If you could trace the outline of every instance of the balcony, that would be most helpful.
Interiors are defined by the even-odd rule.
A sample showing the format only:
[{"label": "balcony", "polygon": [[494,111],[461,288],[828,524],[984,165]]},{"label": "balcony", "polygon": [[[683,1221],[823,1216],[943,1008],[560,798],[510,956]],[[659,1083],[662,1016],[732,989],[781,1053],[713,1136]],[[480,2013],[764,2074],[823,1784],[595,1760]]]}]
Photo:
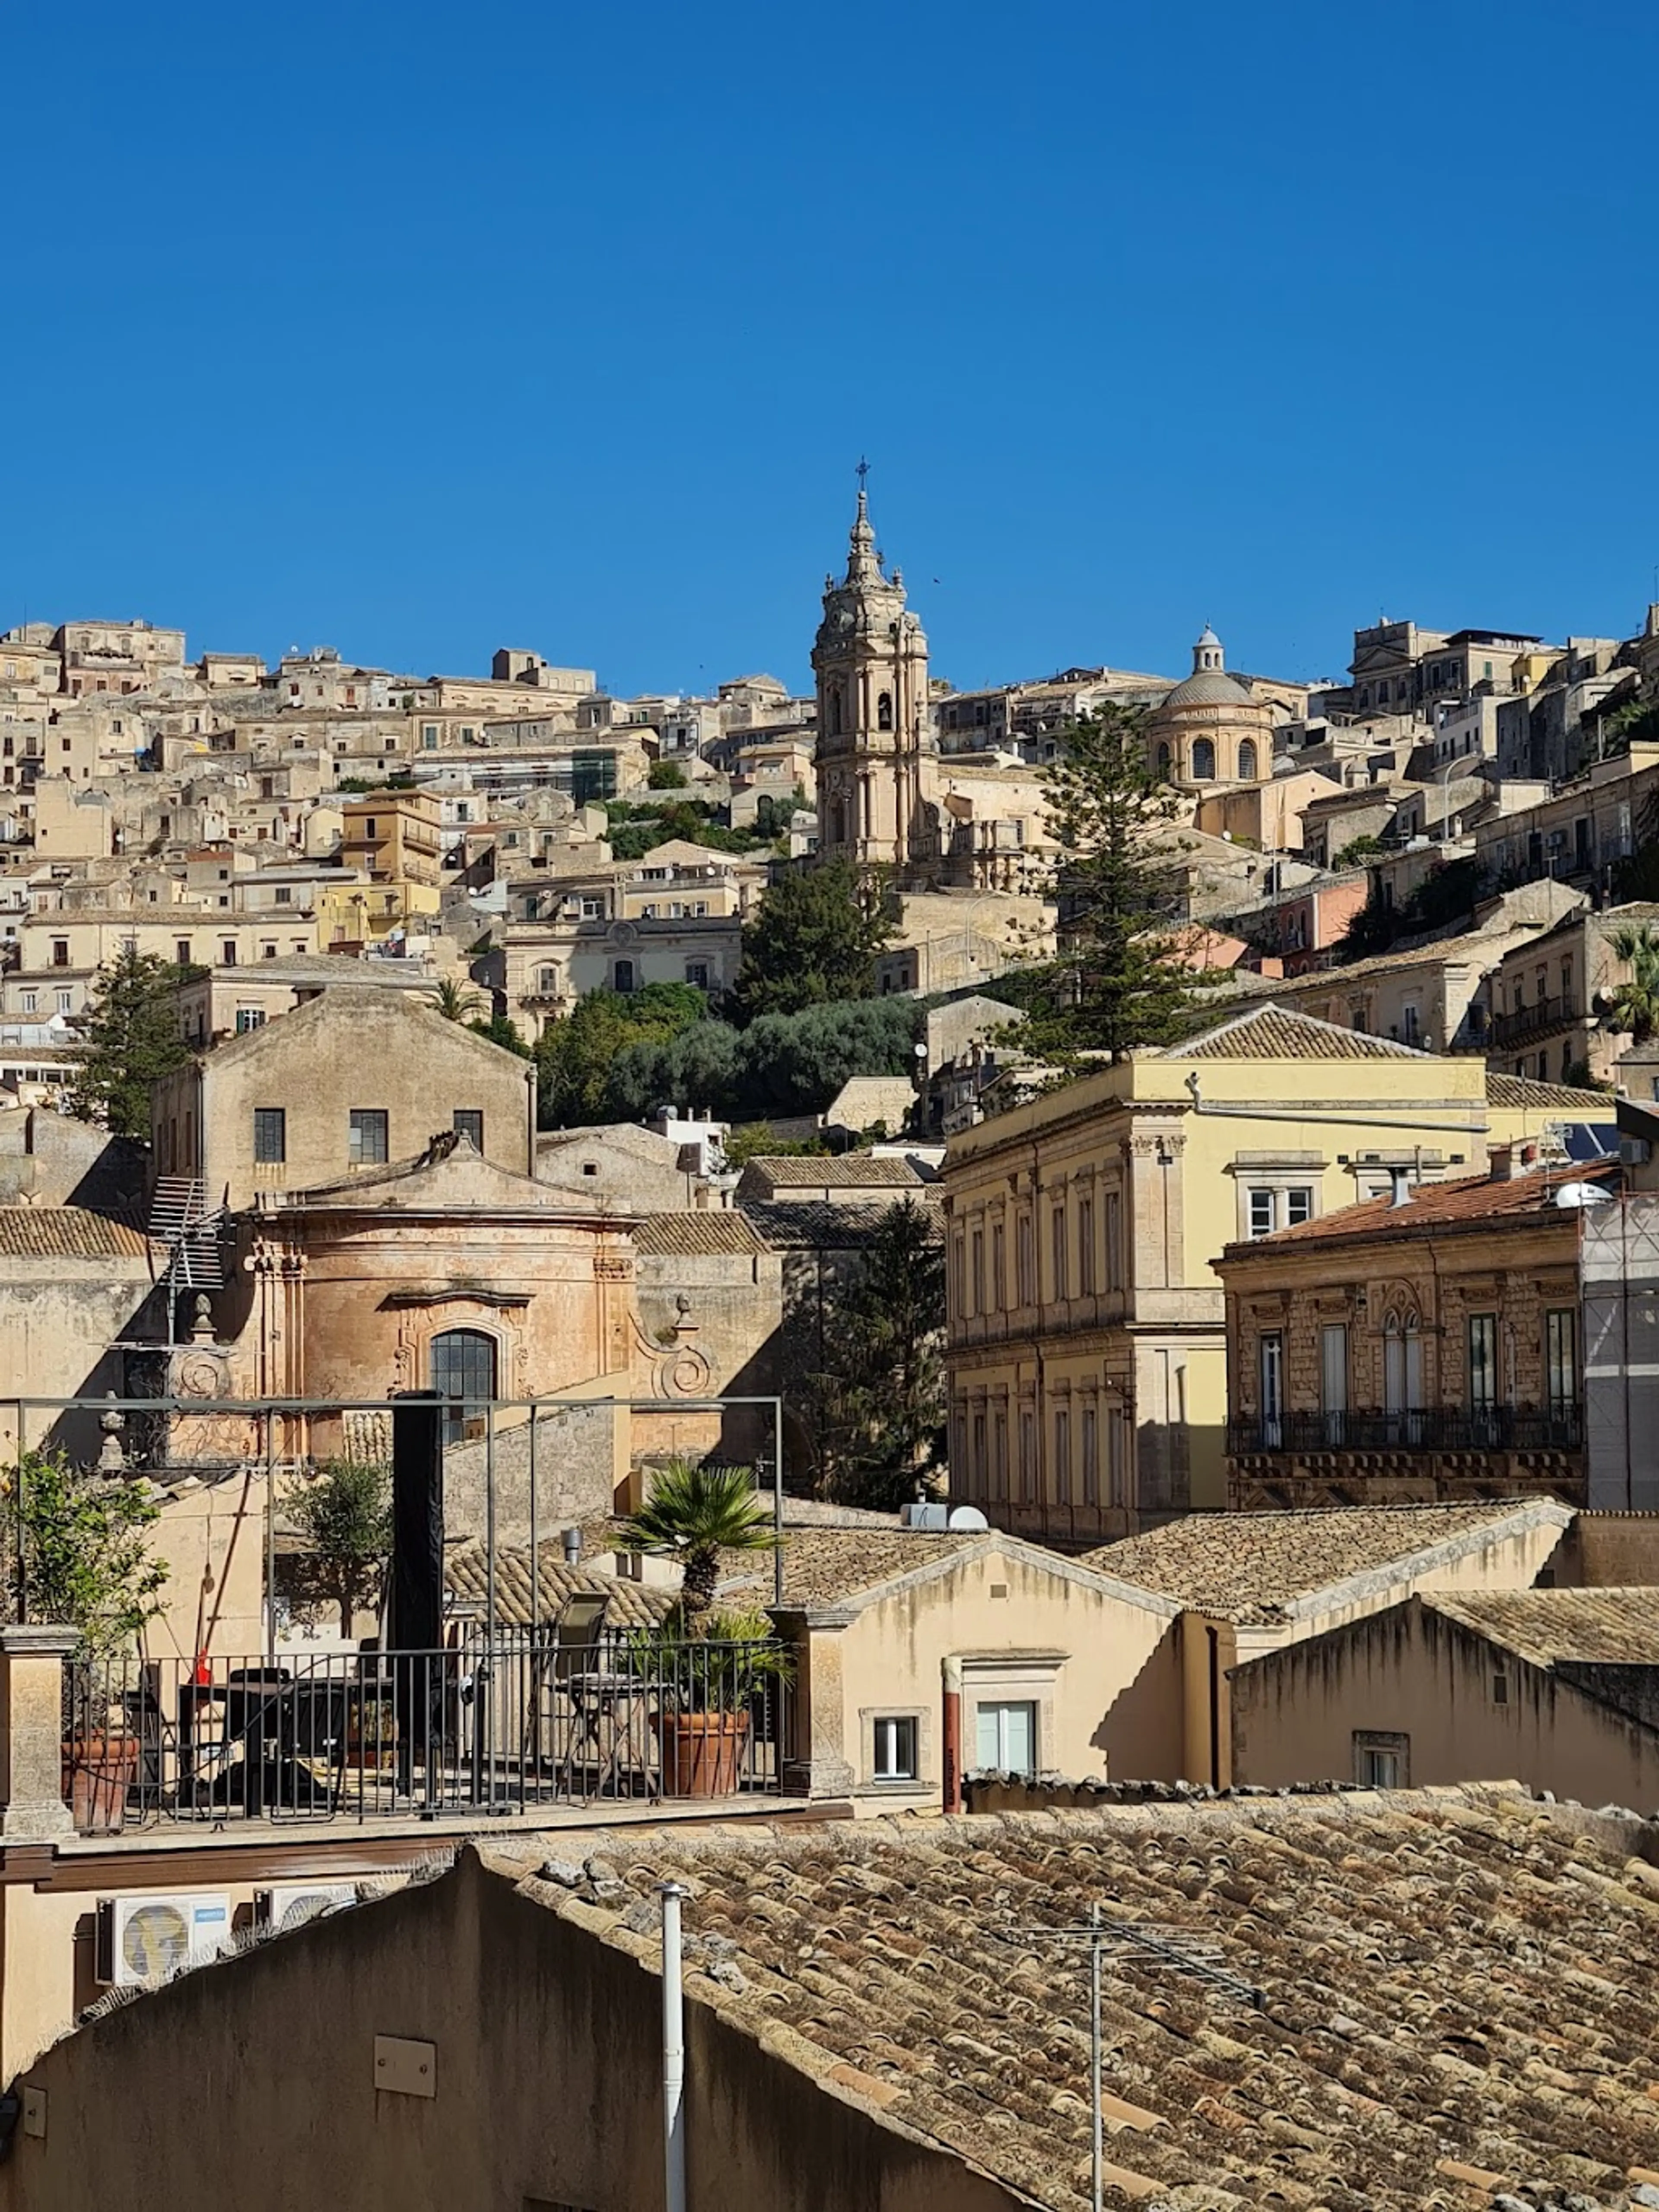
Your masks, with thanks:
[{"label": "balcony", "polygon": [[1226,1449],[1231,1457],[1262,1455],[1296,1456],[1345,1452],[1420,1453],[1571,1452],[1583,1449],[1583,1414],[1577,1405],[1565,1405],[1541,1411],[1497,1407],[1485,1410],[1428,1408],[1408,1412],[1290,1413],[1269,1422],[1255,1419],[1229,1423]]},{"label": "balcony", "polygon": [[1519,1046],[1569,1027],[1583,1018],[1583,1011],[1576,994],[1564,994],[1543,999],[1507,1012],[1495,1012],[1491,1018],[1485,1042],[1488,1050]]}]

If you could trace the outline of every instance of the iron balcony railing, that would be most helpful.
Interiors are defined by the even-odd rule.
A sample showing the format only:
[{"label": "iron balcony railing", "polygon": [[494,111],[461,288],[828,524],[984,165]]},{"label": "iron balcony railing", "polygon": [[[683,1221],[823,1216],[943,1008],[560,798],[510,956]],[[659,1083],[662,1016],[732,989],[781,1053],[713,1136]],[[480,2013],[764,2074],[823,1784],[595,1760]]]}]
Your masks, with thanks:
[{"label": "iron balcony railing", "polygon": [[1431,1408],[1404,1412],[1365,1411],[1289,1413],[1274,1419],[1237,1419],[1228,1424],[1228,1449],[1230,1455],[1296,1455],[1343,1451],[1471,1452],[1576,1450],[1583,1447],[1583,1417],[1577,1404],[1562,1404],[1537,1411],[1500,1407],[1472,1410]]},{"label": "iron balcony railing", "polygon": [[1546,998],[1507,1012],[1493,1012],[1487,1026],[1486,1044],[1493,1048],[1510,1046],[1571,1026],[1582,1018],[1582,1009],[1575,994]]},{"label": "iron balcony railing", "polygon": [[65,1671],[64,1788],[81,1833],[108,1833],[171,1824],[294,1823],[434,1818],[446,1814],[513,1815],[562,1805],[779,1792],[793,1723],[789,1653],[781,1643],[683,1640],[653,1630],[592,1630],[578,1601],[564,1617],[488,1638],[473,1629],[441,1650],[321,1652],[307,1656],[75,1663]]}]

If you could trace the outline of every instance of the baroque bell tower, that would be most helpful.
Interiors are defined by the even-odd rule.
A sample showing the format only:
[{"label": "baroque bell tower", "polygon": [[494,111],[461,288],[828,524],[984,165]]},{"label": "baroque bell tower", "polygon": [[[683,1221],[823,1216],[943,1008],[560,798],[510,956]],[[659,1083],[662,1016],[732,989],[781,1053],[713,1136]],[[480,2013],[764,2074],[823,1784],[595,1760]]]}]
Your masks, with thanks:
[{"label": "baroque bell tower", "polygon": [[933,858],[923,764],[932,751],[927,641],[917,617],[907,609],[902,572],[885,574],[869,520],[863,463],[845,578],[826,577],[821,620],[811,656],[817,684],[816,790],[820,857],[908,870]]}]

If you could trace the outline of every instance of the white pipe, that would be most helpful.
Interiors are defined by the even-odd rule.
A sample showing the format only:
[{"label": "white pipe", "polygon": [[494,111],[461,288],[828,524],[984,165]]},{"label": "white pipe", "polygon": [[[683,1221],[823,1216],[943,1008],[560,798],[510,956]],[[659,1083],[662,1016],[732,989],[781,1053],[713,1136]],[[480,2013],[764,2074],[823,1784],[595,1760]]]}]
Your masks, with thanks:
[{"label": "white pipe", "polygon": [[686,2212],[684,2117],[684,2039],[682,1970],[681,1901],[689,1893],[684,1886],[672,1881],[660,1884],[662,1947],[665,2212]]}]

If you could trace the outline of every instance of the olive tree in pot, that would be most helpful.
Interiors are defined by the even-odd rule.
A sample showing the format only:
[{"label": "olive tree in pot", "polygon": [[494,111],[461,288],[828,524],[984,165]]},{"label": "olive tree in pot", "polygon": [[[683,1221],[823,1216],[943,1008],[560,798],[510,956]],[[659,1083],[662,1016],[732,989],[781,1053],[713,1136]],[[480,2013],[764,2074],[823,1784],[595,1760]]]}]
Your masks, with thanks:
[{"label": "olive tree in pot", "polygon": [[768,1616],[757,1610],[716,1612],[714,1605],[723,1553],[757,1553],[773,1549],[777,1540],[748,1470],[676,1458],[660,1468],[650,1496],[629,1520],[620,1538],[621,1548],[676,1558],[684,1572],[679,1600],[659,1629],[632,1639],[628,1661],[634,1672],[652,1675],[659,1685],[656,1719],[664,1790],[668,1795],[704,1796],[732,1793],[738,1785],[758,1693],[787,1679],[788,1658],[777,1644]]},{"label": "olive tree in pot", "polygon": [[10,1558],[8,1580],[15,1619],[72,1627],[79,1632],[72,1666],[65,1670],[62,1786],[81,1832],[119,1829],[131,1784],[137,1778],[141,1748],[111,1678],[116,1663],[137,1654],[147,1623],[159,1613],[168,1571],[150,1550],[148,1534],[161,1511],[145,1482],[77,1466],[58,1449],[25,1451],[0,1477]]}]

